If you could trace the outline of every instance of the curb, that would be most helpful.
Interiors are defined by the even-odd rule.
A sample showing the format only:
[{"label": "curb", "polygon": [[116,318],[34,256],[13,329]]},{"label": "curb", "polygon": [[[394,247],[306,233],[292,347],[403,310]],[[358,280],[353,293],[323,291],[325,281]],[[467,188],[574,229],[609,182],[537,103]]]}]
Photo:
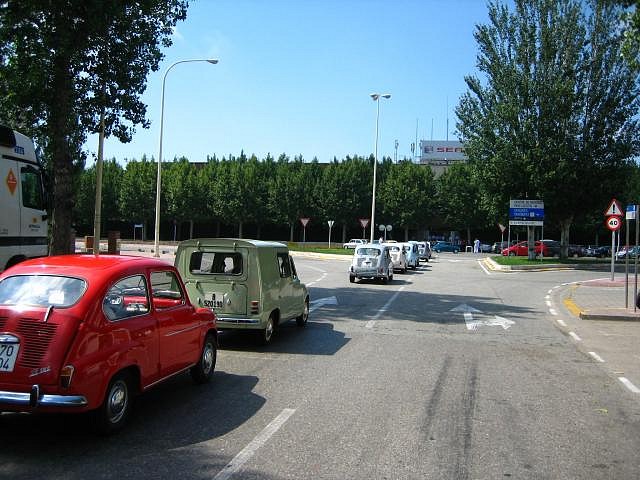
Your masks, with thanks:
[{"label": "curb", "polygon": [[579,316],[583,320],[606,321],[626,321],[633,322],[640,321],[640,311],[635,312],[631,309],[619,308],[612,308],[608,309],[584,311],[581,311]]}]

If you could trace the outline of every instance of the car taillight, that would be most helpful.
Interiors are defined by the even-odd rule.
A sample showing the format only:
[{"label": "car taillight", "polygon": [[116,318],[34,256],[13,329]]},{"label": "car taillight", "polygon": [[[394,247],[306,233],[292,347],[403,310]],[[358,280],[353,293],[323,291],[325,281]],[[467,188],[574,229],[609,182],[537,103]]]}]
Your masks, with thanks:
[{"label": "car taillight", "polygon": [[66,365],[66,366],[62,368],[60,376],[60,383],[61,387],[66,388],[70,386],[72,379],[74,371],[74,367],[71,365]]},{"label": "car taillight", "polygon": [[259,312],[259,302],[257,301],[251,301],[251,308],[250,310],[251,314],[258,314]]}]

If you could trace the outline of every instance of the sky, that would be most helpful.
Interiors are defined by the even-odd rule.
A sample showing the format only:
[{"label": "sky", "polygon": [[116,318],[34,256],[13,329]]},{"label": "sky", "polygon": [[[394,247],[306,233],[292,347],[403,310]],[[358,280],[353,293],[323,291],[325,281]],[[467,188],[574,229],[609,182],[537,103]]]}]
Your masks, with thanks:
[{"label": "sky", "polygon": [[[411,157],[411,143],[422,140],[455,140],[455,107],[467,88],[463,77],[476,74],[477,45],[473,36],[477,25],[488,23],[486,0],[191,0],[186,20],[178,25],[158,71],[149,73],[147,89],[142,98],[152,125],[147,129],[137,126],[132,142],[125,144],[110,138],[105,141],[104,157],[125,164],[127,159],[158,158],[163,77],[174,61],[215,58],[219,63],[194,62],[175,65],[166,75],[162,144],[164,162],[183,156],[194,162],[206,161],[207,156],[224,157],[255,154],[258,158],[301,155],[305,161],[327,162],[355,155],[366,156],[374,153],[377,111],[371,93],[391,93],[391,99],[380,99],[378,157],[395,158],[397,139],[397,158]],[[91,154],[87,166],[91,165],[98,148],[98,136],[90,136],[84,148]]]}]

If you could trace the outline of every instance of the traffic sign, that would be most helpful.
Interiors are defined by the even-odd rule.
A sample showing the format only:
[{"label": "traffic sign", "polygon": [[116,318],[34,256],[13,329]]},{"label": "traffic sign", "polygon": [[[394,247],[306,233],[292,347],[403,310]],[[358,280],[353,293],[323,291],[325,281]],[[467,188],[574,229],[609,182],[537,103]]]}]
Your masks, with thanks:
[{"label": "traffic sign", "polygon": [[302,217],[304,218],[300,218],[300,221],[304,228],[305,227],[306,227],[310,220],[310,218],[306,218]]},{"label": "traffic sign", "polygon": [[616,231],[621,228],[622,224],[622,221],[619,216],[614,215],[610,215],[607,219],[605,223],[608,229],[612,231]]},{"label": "traffic sign", "polygon": [[637,205],[633,204],[634,205],[627,205],[626,208],[626,219],[629,220],[635,220],[636,218]]},{"label": "traffic sign", "polygon": [[609,206],[603,215],[608,216],[614,215],[618,216],[622,216],[623,214],[623,210],[621,204],[614,198],[613,198]]}]

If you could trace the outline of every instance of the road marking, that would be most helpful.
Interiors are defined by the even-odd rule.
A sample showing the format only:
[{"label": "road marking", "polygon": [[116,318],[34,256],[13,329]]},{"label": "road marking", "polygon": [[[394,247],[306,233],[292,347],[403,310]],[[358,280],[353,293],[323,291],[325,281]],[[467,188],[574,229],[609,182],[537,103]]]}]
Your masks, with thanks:
[{"label": "road marking", "polygon": [[640,393],[640,389],[634,385],[631,381],[624,377],[618,377],[621,382],[633,393]]},{"label": "road marking", "polygon": [[565,327],[568,325],[561,319],[557,319],[557,324],[558,322],[561,326]]},{"label": "road marking", "polygon": [[323,273],[319,278],[313,281],[306,284],[307,286],[311,286],[322,281],[327,275],[327,273]]},{"label": "road marking", "polygon": [[309,309],[309,313],[311,313],[317,309],[325,305],[338,305],[338,302],[336,297],[334,296],[330,296],[332,297],[326,297],[314,300],[310,302],[312,304]]},{"label": "road marking", "polygon": [[567,298],[563,300],[563,302],[566,308],[575,316],[579,317],[581,313],[581,311],[579,307],[569,298]]},{"label": "road marking", "polygon": [[383,313],[386,312],[389,307],[399,294],[404,290],[405,286],[402,286],[389,300],[376,314],[373,318],[366,323],[365,328],[372,328],[375,324],[376,320],[378,320]]},{"label": "road marking", "polygon": [[549,312],[550,314],[557,317],[558,313],[555,309],[551,308],[550,307]]},{"label": "road marking", "polygon": [[241,451],[214,477],[214,480],[227,480],[237,472],[256,452],[260,447],[266,443],[273,434],[277,432],[282,425],[295,413],[295,409],[285,409],[270,423]]},{"label": "road marking", "polygon": [[485,267],[483,263],[484,263],[483,260],[477,260],[478,264],[485,273],[485,274],[490,275],[492,275],[492,273]]},{"label": "road marking", "polygon": [[551,308],[552,306],[552,302],[550,300],[546,300],[546,302],[545,302],[548,308]]},{"label": "road marking", "polygon": [[571,331],[570,330],[569,334],[575,341],[580,342],[581,340],[581,339],[575,332]]},{"label": "road marking", "polygon": [[589,352],[588,352],[590,356],[594,358],[597,361],[601,363],[604,363],[604,359],[603,359],[596,353],[591,351]]}]

